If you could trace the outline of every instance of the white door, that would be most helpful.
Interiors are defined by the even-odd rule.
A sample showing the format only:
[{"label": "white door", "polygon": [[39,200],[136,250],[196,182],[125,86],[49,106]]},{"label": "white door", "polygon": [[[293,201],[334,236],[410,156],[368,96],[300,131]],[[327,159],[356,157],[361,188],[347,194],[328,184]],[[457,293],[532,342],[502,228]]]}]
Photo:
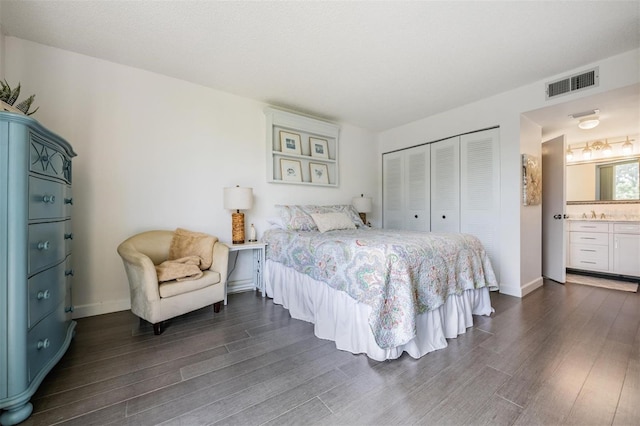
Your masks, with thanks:
[{"label": "white door", "polygon": [[460,232],[470,234],[479,238],[489,256],[498,281],[500,268],[499,261],[500,256],[499,241],[500,219],[500,183],[499,128],[462,135],[460,139]]},{"label": "white door", "polygon": [[403,229],[417,231],[429,231],[430,193],[430,176],[429,172],[430,158],[428,144],[383,155],[383,227],[387,229]]},{"label": "white door", "polygon": [[431,144],[431,232],[460,232],[460,154],[459,137],[454,137]]},{"label": "white door", "polygon": [[430,150],[428,145],[425,145],[406,150],[405,155],[405,180],[406,214],[405,229],[416,231],[430,231],[430,226],[429,216],[430,212],[430,178],[429,174],[430,156]]},{"label": "white door", "polygon": [[404,174],[403,153],[400,151],[396,152],[390,153],[383,155],[383,228],[390,229],[404,229],[405,224],[404,219],[405,214],[404,209]]},{"label": "white door", "polygon": [[566,283],[566,259],[565,220],[566,193],[565,184],[565,137],[563,135],[542,144],[542,275],[560,283]]}]

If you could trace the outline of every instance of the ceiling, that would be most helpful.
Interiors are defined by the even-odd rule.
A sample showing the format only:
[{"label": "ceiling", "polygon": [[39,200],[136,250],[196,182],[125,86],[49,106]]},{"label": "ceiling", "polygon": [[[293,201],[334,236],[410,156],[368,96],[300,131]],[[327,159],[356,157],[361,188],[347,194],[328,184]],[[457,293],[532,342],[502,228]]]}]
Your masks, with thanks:
[{"label": "ceiling", "polygon": [[[610,57],[640,47],[640,1],[616,1],[444,2],[426,1],[292,2],[260,1],[19,1],[1,0],[0,21],[4,34],[130,66],[136,67],[331,120],[345,122],[376,131],[388,129]],[[614,115],[605,102],[594,106]],[[533,114],[542,120],[543,113]]]}]

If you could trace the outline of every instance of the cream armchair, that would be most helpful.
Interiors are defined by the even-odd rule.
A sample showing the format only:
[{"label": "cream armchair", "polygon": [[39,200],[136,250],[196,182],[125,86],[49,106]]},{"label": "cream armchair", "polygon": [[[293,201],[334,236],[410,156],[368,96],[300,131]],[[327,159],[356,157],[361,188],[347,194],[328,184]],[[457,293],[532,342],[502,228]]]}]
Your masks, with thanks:
[{"label": "cream armchair", "polygon": [[156,230],[141,233],[130,237],[119,245],[117,250],[123,261],[130,287],[131,309],[135,315],[153,324],[154,332],[157,336],[162,333],[162,323],[166,320],[212,304],[216,313],[220,311],[221,304],[225,297],[229,248],[214,237],[212,265],[201,278],[195,280],[158,282],[155,266],[167,260],[174,231]]}]

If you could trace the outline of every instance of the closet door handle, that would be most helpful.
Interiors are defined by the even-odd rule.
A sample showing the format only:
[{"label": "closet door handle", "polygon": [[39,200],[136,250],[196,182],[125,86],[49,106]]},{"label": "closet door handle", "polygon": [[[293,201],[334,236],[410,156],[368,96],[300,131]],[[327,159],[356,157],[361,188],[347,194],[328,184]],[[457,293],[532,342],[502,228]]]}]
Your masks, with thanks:
[{"label": "closet door handle", "polygon": [[418,217],[417,213],[414,217],[417,219]]}]

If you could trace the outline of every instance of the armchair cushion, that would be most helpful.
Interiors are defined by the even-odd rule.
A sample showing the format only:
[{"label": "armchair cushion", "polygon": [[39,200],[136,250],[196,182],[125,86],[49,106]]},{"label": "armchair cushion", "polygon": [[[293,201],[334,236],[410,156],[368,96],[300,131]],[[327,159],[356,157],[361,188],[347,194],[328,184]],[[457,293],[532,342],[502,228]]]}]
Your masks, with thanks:
[{"label": "armchair cushion", "polygon": [[203,272],[202,277],[193,280],[181,281],[174,280],[165,282],[159,284],[159,292],[161,298],[167,298],[201,289],[220,282],[221,277],[218,272],[208,270]]}]

